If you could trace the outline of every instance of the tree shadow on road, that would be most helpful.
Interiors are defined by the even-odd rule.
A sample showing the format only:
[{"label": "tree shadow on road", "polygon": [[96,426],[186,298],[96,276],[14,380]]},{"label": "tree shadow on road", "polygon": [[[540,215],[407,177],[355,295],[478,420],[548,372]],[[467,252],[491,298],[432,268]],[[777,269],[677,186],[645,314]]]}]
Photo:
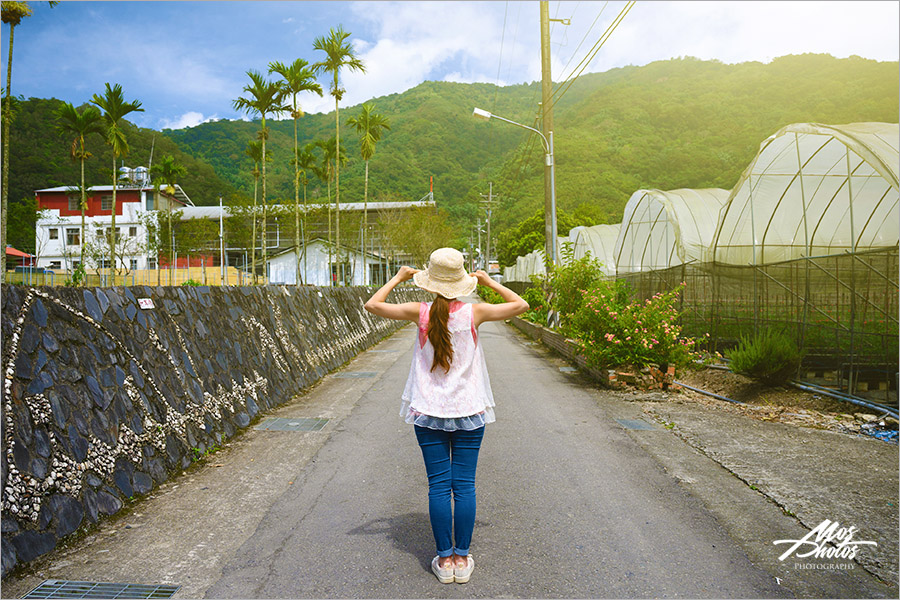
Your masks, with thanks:
[{"label": "tree shadow on road", "polygon": [[379,536],[385,538],[391,542],[395,548],[408,553],[416,557],[425,571],[430,571],[430,566],[434,553],[434,539],[432,535],[428,513],[415,512],[374,519],[349,531],[349,535],[360,535]]}]

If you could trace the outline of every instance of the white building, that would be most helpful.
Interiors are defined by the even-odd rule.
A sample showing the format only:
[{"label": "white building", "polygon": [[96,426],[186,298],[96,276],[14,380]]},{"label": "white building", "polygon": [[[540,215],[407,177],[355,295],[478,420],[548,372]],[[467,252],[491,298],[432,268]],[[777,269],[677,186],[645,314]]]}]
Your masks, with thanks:
[{"label": "white building", "polygon": [[[391,273],[390,265],[386,264],[385,259],[376,253],[362,253],[357,249],[341,247],[342,261],[338,260],[336,248],[325,240],[316,239],[308,242],[305,253],[301,247],[300,269],[303,284],[324,286],[333,285],[350,285],[354,286],[383,285],[387,278],[384,274]],[[294,285],[296,281],[296,270],[297,260],[295,250],[291,248],[273,256],[267,260],[267,272],[270,283]]]}]

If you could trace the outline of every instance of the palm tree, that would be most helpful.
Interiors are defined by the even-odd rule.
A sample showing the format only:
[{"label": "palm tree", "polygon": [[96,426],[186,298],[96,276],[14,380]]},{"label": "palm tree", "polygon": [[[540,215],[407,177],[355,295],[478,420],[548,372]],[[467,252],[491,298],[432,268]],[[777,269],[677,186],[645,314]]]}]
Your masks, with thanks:
[{"label": "palm tree", "polygon": [[103,111],[103,119],[105,127],[106,141],[113,149],[113,187],[111,217],[111,233],[109,237],[110,253],[110,267],[115,277],[116,270],[115,250],[116,238],[116,196],[118,173],[116,166],[118,157],[126,155],[129,149],[124,131],[120,122],[128,114],[132,112],[143,112],[140,101],[125,102],[122,87],[118,83],[111,87],[108,81],[105,85],[105,92],[103,97],[94,94],[90,101]]},{"label": "palm tree", "polygon": [[[23,1],[9,1],[3,0],[1,12],[2,22],[9,25],[9,46],[7,67],[6,92],[4,101],[3,128],[0,136],[3,140],[2,161],[2,174],[0,174],[0,245],[4,250],[0,255],[0,282],[6,282],[6,257],[8,200],[9,162],[9,145],[13,99],[11,95],[11,76],[14,34],[15,27],[20,24],[22,19],[31,15],[32,10],[28,3]],[[48,3],[52,7],[59,3],[52,1]]]},{"label": "palm tree", "polygon": [[[151,166],[150,174],[154,184],[155,191],[158,192],[162,185],[166,185],[166,191],[170,196],[174,195],[177,179],[185,174],[186,170],[183,166],[178,164],[172,155],[165,155],[158,163]],[[172,240],[172,225],[171,221],[172,213],[172,209],[171,200],[167,201],[168,211],[168,227],[169,233],[168,237]],[[174,244],[170,242],[169,264],[173,266],[174,260]]]},{"label": "palm tree", "polygon": [[[254,283],[257,283],[255,255],[256,235],[257,203],[258,186],[260,175],[260,170],[259,166],[262,161],[262,141],[249,141],[245,153],[250,157],[254,164],[252,174],[254,178],[254,200],[252,216],[251,268],[253,273]],[[266,151],[266,162],[272,161],[271,152]]]},{"label": "palm tree", "polygon": [[80,199],[81,218],[80,249],[80,265],[84,266],[85,236],[85,216],[87,196],[87,191],[85,187],[85,160],[93,155],[85,149],[85,138],[92,133],[103,134],[102,117],[98,109],[92,106],[86,106],[80,114],[71,103],[66,102],[57,110],[58,130],[64,135],[73,136],[70,152],[72,160],[80,160],[81,172]]},{"label": "palm tree", "polygon": [[351,117],[347,120],[347,124],[355,127],[360,137],[360,151],[365,164],[364,205],[364,220],[362,238],[362,256],[365,257],[365,238],[367,227],[367,200],[369,160],[374,156],[376,143],[381,140],[382,130],[390,130],[389,120],[384,116],[374,112],[374,105],[370,103],[364,103],[360,113],[357,117]]},{"label": "palm tree", "polygon": [[[307,186],[309,182],[308,172],[316,173],[316,157],[313,151],[315,143],[308,143],[299,153],[295,162],[297,172],[302,183],[304,192],[304,224],[307,223],[308,208],[307,201]],[[303,228],[303,238],[302,242],[303,246],[304,274],[308,273],[306,266],[307,229],[308,225]]]},{"label": "palm tree", "polygon": [[[328,36],[315,38],[313,47],[326,53],[326,58],[322,61],[315,63],[313,67],[317,73],[326,72],[330,73],[334,76],[330,88],[330,94],[335,97],[336,155],[340,155],[339,102],[345,91],[340,88],[339,76],[341,68],[345,67],[352,71],[365,72],[364,62],[356,56],[350,43],[346,41],[351,34],[343,30],[342,26],[338,26],[337,30],[331,29]],[[339,165],[336,165],[335,174],[335,202],[337,211],[336,222],[336,237],[340,241],[340,207],[339,184]]]},{"label": "palm tree", "polygon": [[[314,171],[320,179],[327,182],[328,190],[328,211],[329,216],[328,227],[329,257],[329,265],[332,265],[332,248],[333,246],[331,228],[331,183],[335,176],[337,163],[335,159],[337,150],[336,138],[331,138],[328,140],[318,140],[314,142],[315,146],[322,151],[321,163],[318,166],[314,167]],[[341,163],[346,163],[345,151],[341,151],[340,160]],[[340,247],[340,239],[337,237],[337,246]]]},{"label": "palm tree", "polygon": [[291,65],[287,66],[280,62],[269,62],[269,73],[278,73],[282,78],[280,83],[284,97],[290,95],[292,99],[291,112],[294,125],[294,157],[292,162],[294,166],[295,200],[295,235],[296,269],[296,285],[301,285],[300,266],[299,179],[298,144],[297,120],[304,115],[297,101],[297,95],[302,92],[314,92],[321,96],[323,94],[321,86],[314,81],[315,73],[308,65],[307,61],[298,58]]}]

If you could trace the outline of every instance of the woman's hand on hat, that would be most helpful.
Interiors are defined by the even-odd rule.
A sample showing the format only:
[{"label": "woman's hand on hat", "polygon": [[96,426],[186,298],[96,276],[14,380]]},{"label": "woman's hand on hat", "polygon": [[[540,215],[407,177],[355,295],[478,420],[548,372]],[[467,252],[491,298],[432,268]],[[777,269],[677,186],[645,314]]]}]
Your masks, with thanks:
[{"label": "woman's hand on hat", "polygon": [[478,270],[471,274],[475,276],[477,281],[479,285],[488,286],[493,280],[489,276],[484,270]]},{"label": "woman's hand on hat", "polygon": [[396,277],[398,278],[399,282],[403,282],[407,281],[412,278],[415,273],[419,272],[419,270],[408,266],[402,266],[397,273]]}]

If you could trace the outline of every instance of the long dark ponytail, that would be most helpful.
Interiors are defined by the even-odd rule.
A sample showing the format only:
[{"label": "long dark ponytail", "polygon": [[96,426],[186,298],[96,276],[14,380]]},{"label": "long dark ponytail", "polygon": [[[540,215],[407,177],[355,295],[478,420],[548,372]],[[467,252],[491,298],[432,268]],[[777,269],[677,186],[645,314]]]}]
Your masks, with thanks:
[{"label": "long dark ponytail", "polygon": [[449,299],[437,294],[430,309],[427,336],[434,349],[434,357],[431,369],[432,372],[438,366],[442,367],[445,372],[449,371],[453,356],[451,337],[448,325],[449,313]]}]

